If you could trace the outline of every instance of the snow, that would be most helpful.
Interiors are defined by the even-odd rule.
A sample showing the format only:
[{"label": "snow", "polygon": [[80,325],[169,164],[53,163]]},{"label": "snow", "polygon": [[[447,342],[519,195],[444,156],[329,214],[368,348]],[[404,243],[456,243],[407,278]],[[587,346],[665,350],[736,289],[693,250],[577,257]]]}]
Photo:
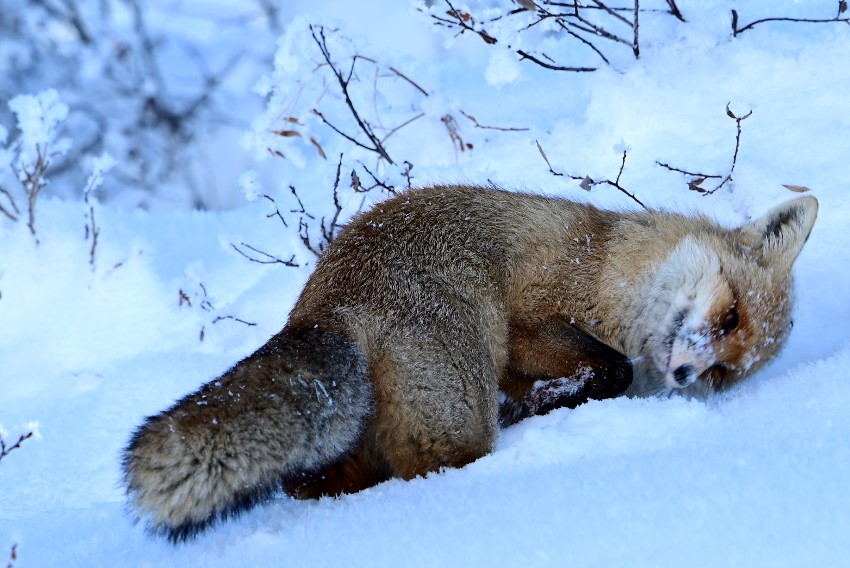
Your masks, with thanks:
[{"label": "snow", "polygon": [[[846,25],[781,23],[760,25],[732,40],[729,25],[730,5],[747,21],[768,15],[834,14],[834,2],[678,2],[688,21],[645,17],[640,60],[619,57],[593,74],[556,73],[508,58],[507,46],[441,30],[406,3],[384,0],[359,7],[330,1],[322,12],[305,2],[289,2],[276,58],[271,44],[262,92],[271,93],[266,110],[246,130],[243,154],[211,137],[206,151],[218,162],[252,163],[220,183],[243,204],[228,211],[171,211],[165,195],[147,211],[127,210],[108,200],[97,204],[98,244],[93,267],[80,188],[47,187],[38,201],[37,244],[26,225],[0,216],[0,430],[7,445],[29,430],[38,432],[0,463],[0,564],[17,542],[17,566],[271,566],[555,566],[839,566],[850,553],[850,301],[842,283],[850,278],[846,165],[850,144],[846,94],[850,86],[850,33]],[[631,210],[639,206],[610,185],[581,190],[581,178],[614,179],[627,152],[620,183],[650,206],[708,213],[732,227],[794,196],[783,184],[806,186],[820,202],[819,218],[795,268],[797,288],[793,331],[782,354],[748,383],[708,400],[618,398],[528,419],[501,432],[495,451],[475,463],[408,481],[392,480],[358,494],[310,502],[280,497],[177,547],[147,534],[126,507],[120,472],[120,452],[145,416],[158,412],[254,350],[280,329],[315,261],[297,233],[299,207],[289,185],[317,218],[334,213],[330,196],[341,152],[344,184],[352,168],[367,183],[360,162],[376,173],[374,154],[350,148],[310,112],[315,105],[346,130],[352,124],[333,82],[314,71],[320,58],[305,25],[324,22],[336,54],[353,49],[380,60],[382,74],[363,63],[364,86],[379,85],[380,98],[366,87],[356,95],[370,113],[375,105],[386,129],[425,113],[385,141],[399,168],[380,170],[398,183],[404,159],[413,163],[413,182],[494,182]],[[55,92],[13,100],[24,134],[48,143],[75,133],[45,131],[64,119],[62,85]],[[656,161],[709,173],[728,173],[737,128],[725,105],[745,119],[733,183],[709,197],[687,191],[687,177],[659,167]],[[172,25],[214,38],[215,10],[230,13],[233,4],[221,0],[205,10],[181,14]],[[270,130],[282,117],[297,117],[300,136],[272,140],[288,159],[272,158],[266,150]],[[297,268],[249,262],[230,246],[241,242],[301,265]],[[386,196],[375,190],[368,194],[340,193],[345,216]],[[84,163],[106,190],[123,164]],[[449,114],[468,148],[460,150],[441,119]],[[259,106],[251,89],[227,95],[250,108]],[[427,97],[396,75],[383,73],[392,65],[427,90]],[[554,169],[580,178],[553,177],[536,146],[538,141]],[[484,125],[529,129],[510,131],[477,128],[460,110]],[[272,197],[290,227],[282,224],[261,192]],[[7,123],[7,147],[13,147],[17,125]],[[314,136],[328,157],[322,160],[308,137]]]}]

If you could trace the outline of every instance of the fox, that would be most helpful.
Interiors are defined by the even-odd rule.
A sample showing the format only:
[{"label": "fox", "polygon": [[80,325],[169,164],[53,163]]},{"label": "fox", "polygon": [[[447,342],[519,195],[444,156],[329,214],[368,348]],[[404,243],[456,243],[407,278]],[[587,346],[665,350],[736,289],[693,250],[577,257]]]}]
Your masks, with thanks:
[{"label": "fox", "polygon": [[810,195],[791,200],[736,228],[726,228],[706,216],[657,210],[612,211],[562,198],[478,186],[441,185],[405,191],[351,218],[322,254],[280,332],[220,376],[145,421],[134,431],[121,459],[129,505],[151,530],[177,543],[284,492],[298,499],[353,493],[394,477],[410,479],[449,467],[462,467],[492,452],[501,427],[529,415],[615,396],[645,397],[666,394],[705,396],[731,388],[776,357],[791,329],[792,267],[814,225],[819,202]]}]

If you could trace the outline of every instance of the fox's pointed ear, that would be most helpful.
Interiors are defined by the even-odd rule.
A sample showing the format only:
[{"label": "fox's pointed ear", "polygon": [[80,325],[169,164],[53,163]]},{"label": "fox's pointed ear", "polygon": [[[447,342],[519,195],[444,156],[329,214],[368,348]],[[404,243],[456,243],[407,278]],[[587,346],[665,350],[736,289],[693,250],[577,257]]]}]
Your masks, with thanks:
[{"label": "fox's pointed ear", "polygon": [[806,241],[811,231],[817,216],[818,208],[818,201],[813,197],[807,196],[792,200],[774,207],[767,214],[744,225],[740,229],[762,254],[767,264],[782,264],[789,269],[798,255]]}]

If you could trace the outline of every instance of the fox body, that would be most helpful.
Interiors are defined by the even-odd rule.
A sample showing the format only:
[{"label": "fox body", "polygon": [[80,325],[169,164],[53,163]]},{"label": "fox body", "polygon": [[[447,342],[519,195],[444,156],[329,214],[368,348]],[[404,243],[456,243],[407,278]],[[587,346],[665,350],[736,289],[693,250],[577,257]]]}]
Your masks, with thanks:
[{"label": "fox body", "polygon": [[124,456],[125,481],[133,504],[155,529],[179,540],[282,489],[298,497],[310,497],[356,491],[394,476],[410,478],[447,466],[462,466],[490,452],[497,436],[500,402],[520,401],[535,393],[541,382],[573,380],[585,400],[626,394],[644,396],[673,391],[707,393],[730,387],[772,358],[781,347],[790,329],[791,268],[815,221],[818,201],[810,197],[796,199],[739,228],[727,230],[708,219],[655,211],[628,213],[606,211],[565,200],[486,188],[447,186],[407,191],[352,219],[320,259],[281,332],[253,354],[162,413],[148,418],[133,436]]}]

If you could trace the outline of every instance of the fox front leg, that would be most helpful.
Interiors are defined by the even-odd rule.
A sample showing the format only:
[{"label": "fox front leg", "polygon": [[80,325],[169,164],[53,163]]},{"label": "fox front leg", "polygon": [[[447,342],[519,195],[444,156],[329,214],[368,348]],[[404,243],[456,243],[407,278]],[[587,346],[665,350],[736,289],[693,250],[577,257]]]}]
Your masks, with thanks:
[{"label": "fox front leg", "polygon": [[501,385],[505,395],[500,406],[499,421],[502,427],[513,424],[529,416],[545,414],[559,407],[574,408],[590,399],[600,400],[620,396],[632,382],[632,364],[626,356],[600,341],[587,331],[559,318],[551,318],[541,322],[515,321],[511,323],[511,347],[508,367]]}]

